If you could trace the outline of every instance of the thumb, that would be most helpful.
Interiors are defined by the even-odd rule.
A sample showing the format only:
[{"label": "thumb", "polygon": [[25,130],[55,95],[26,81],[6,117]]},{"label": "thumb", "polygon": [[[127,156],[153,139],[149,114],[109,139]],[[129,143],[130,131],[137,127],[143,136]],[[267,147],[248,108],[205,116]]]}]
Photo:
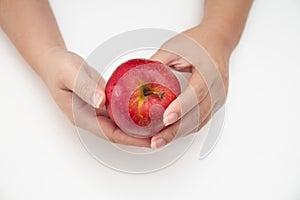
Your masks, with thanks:
[{"label": "thumb", "polygon": [[69,88],[83,100],[87,103],[96,108],[99,108],[105,105],[105,93],[103,88],[104,87],[100,85],[102,78],[95,70],[91,70],[89,66],[84,62],[82,62],[80,68],[73,67],[73,70],[71,70],[69,75],[68,76],[69,81],[67,80],[65,85]]},{"label": "thumb", "polygon": [[87,103],[96,108],[99,108],[105,105],[105,93],[98,83],[98,82],[91,78],[89,74],[83,69],[81,70],[80,70],[77,76],[74,87],[74,92]]},{"label": "thumb", "polygon": [[205,81],[202,77],[195,73],[194,72],[190,78],[188,86],[185,89],[167,108],[164,113],[163,118],[163,119],[165,126],[167,126],[174,123],[181,118],[191,110],[207,96],[209,91],[208,92],[208,87]]}]

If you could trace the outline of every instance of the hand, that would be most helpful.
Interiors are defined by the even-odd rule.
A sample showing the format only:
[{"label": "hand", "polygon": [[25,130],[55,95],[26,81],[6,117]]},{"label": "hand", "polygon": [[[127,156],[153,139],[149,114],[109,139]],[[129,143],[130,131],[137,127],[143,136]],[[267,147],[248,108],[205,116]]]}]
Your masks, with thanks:
[{"label": "hand", "polygon": [[150,147],[150,139],[141,139],[132,137],[127,135],[123,132],[108,118],[105,110],[103,107],[105,104],[105,94],[104,92],[105,82],[98,73],[86,63],[84,61],[80,56],[61,48],[53,48],[43,55],[40,63],[41,67],[40,75],[45,82],[57,104],[73,124],[89,131],[112,142],[130,145],[146,147]]},{"label": "hand", "polygon": [[151,148],[159,148],[171,142],[174,138],[183,136],[198,131],[208,122],[211,117],[224,103],[226,99],[228,87],[228,62],[231,52],[231,48],[225,43],[227,42],[221,33],[222,31],[215,30],[211,27],[204,25],[200,25],[184,32],[166,42],[150,59],[158,60],[180,72],[187,71],[191,73],[187,88],[168,106],[164,113],[164,121],[166,128],[156,135],[151,138]]}]

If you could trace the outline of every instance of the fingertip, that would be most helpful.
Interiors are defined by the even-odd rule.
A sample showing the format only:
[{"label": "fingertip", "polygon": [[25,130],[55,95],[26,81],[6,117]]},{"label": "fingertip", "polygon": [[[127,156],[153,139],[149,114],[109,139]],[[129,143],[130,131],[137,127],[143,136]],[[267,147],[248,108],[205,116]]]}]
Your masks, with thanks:
[{"label": "fingertip", "polygon": [[151,141],[151,145],[150,145],[152,149],[156,149],[161,148],[167,144],[166,140],[162,137],[159,138],[155,139],[152,139]]},{"label": "fingertip", "polygon": [[103,91],[101,98],[101,103],[99,104],[99,108],[101,108],[105,106],[106,102],[106,97],[104,92]]},{"label": "fingertip", "polygon": [[95,107],[96,108],[100,108],[104,106],[105,104],[105,96],[104,92],[100,91],[95,91],[95,92],[92,99],[93,103]]},{"label": "fingertip", "polygon": [[174,123],[180,118],[181,114],[181,107],[179,102],[178,99],[176,99],[168,106],[163,115],[163,122],[165,126],[166,126],[170,125]]},{"label": "fingertip", "polygon": [[165,126],[168,126],[174,123],[178,120],[179,116],[178,113],[174,112],[167,114],[163,116],[163,122]]}]

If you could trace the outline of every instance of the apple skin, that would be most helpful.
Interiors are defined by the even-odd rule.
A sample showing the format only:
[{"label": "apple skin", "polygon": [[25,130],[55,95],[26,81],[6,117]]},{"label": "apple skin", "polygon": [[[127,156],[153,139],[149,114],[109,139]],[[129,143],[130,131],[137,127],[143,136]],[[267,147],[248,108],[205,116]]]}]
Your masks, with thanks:
[{"label": "apple skin", "polygon": [[121,64],[113,73],[107,83],[105,88],[106,98],[106,109],[109,116],[118,126],[122,130],[129,135],[144,138],[150,137],[154,135],[164,128],[163,119],[163,113],[168,106],[180,93],[180,85],[175,75],[171,72],[169,68],[160,62],[147,59],[131,59]]}]

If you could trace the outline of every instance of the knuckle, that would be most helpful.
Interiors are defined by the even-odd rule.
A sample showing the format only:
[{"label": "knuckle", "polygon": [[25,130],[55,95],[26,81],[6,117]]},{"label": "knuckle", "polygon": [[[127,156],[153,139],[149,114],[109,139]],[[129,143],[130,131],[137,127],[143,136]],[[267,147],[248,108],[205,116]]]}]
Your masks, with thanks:
[{"label": "knuckle", "polygon": [[197,84],[193,84],[194,86],[194,90],[196,94],[196,97],[199,103],[205,96],[206,96],[209,91],[207,84],[202,80],[198,83]]},{"label": "knuckle", "polygon": [[169,138],[167,138],[167,142],[169,143],[170,142],[177,137],[178,137],[178,132],[179,132],[177,128],[172,128],[171,130],[170,128],[169,134]]},{"label": "knuckle", "polygon": [[79,82],[76,87],[77,92],[78,90],[78,95],[86,100],[90,100],[91,98],[90,93],[89,95],[90,89],[90,87],[87,82],[82,82],[84,81],[79,80]]},{"label": "knuckle", "polygon": [[203,124],[199,124],[194,131],[194,132],[198,132],[203,128]]},{"label": "knuckle", "polygon": [[108,135],[106,135],[107,140],[108,140],[112,143],[117,143],[117,136],[115,135],[118,135],[114,132]]},{"label": "knuckle", "polygon": [[193,132],[197,132],[201,130],[202,127],[200,123],[194,130]]},{"label": "knuckle", "polygon": [[203,122],[206,116],[206,113],[202,111],[200,111],[200,117],[199,115],[200,119],[201,120],[199,120],[201,124],[202,120]]},{"label": "knuckle", "polygon": [[212,109],[211,101],[208,101],[206,104],[206,105],[201,106],[199,113],[200,121],[201,122],[205,120],[213,108]]},{"label": "knuckle", "polygon": [[208,116],[207,116],[205,120],[200,123],[199,124],[194,131],[197,132],[198,132],[208,123],[211,118],[211,115],[210,115]]}]

